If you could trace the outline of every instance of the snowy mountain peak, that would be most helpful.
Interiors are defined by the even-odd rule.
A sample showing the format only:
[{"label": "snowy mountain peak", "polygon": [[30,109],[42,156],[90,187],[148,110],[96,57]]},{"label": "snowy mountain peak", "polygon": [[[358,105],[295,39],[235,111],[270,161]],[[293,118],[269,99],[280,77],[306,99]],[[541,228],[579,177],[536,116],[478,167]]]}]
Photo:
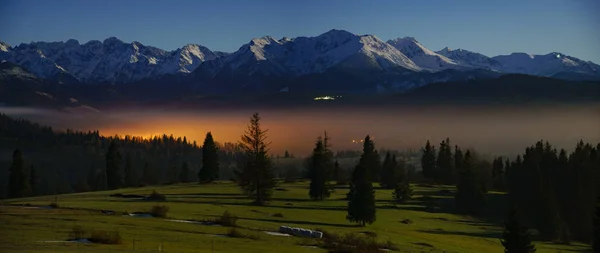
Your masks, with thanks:
[{"label": "snowy mountain peak", "polygon": [[9,52],[11,48],[12,47],[8,44],[4,42],[0,41],[0,52]]},{"label": "snowy mountain peak", "polygon": [[509,55],[501,55],[492,58],[498,61],[504,66],[503,71],[513,73],[520,73],[532,75],[551,76],[556,74],[568,72],[575,73],[583,73],[591,75],[600,75],[600,66],[591,62],[587,62],[571,56],[557,52],[553,52],[545,55],[539,55],[523,53],[513,53]]},{"label": "snowy mountain peak", "polygon": [[444,56],[430,50],[417,41],[414,37],[403,37],[405,38],[400,38],[389,40],[388,43],[400,51],[421,67],[432,70],[454,69],[458,69],[463,68],[452,60]]},{"label": "snowy mountain peak", "polygon": [[171,52],[145,45],[137,41],[126,43],[115,37],[111,37],[101,41],[94,40],[81,45],[77,40],[71,39],[65,42],[33,42],[29,44],[22,44],[10,52],[0,54],[0,60],[7,60],[24,67],[42,78],[52,78],[58,75],[72,75],[74,79],[89,83],[101,83],[105,82],[114,83],[134,82],[146,78],[151,78],[166,74],[189,73],[199,66],[203,61],[215,59],[219,57],[207,48],[197,45],[189,44],[182,48]]},{"label": "snowy mountain peak", "polygon": [[435,52],[446,57],[452,60],[456,63],[462,66],[469,67],[467,68],[483,69],[495,71],[499,71],[502,67],[500,63],[482,54],[477,53],[462,49],[451,49],[448,47],[443,48],[442,50]]},{"label": "snowy mountain peak", "polygon": [[356,35],[346,31],[334,29],[314,37],[299,37],[292,39],[285,39],[277,40],[269,36],[254,39],[249,43],[243,46],[237,51],[225,57],[222,61],[205,66],[202,72],[214,75],[235,75],[243,73],[247,75],[257,74],[268,75],[292,75],[296,76],[314,73],[321,73],[330,68],[337,66],[356,68],[374,68],[386,70],[399,67],[416,71],[421,70],[418,66],[396,49],[372,35]]}]

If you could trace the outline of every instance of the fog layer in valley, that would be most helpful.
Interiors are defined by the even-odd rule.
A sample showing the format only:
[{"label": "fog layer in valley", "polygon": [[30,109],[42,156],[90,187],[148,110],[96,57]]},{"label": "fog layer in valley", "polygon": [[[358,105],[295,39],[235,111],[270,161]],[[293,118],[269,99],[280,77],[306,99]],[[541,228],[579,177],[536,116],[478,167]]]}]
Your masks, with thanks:
[{"label": "fog layer in valley", "polygon": [[[317,136],[327,130],[332,139],[333,149],[361,149],[361,142],[353,143],[353,140],[360,140],[368,134],[373,137],[378,148],[402,149],[407,148],[420,148],[428,138],[437,145],[442,139],[449,137],[454,145],[477,148],[480,152],[502,155],[522,153],[524,148],[541,139],[547,140],[556,147],[571,150],[579,139],[593,143],[600,142],[600,106],[580,105],[568,106],[509,107],[475,107],[411,106],[375,109],[360,109],[338,108],[278,110],[261,110],[262,126],[269,130],[268,140],[272,142],[271,147],[272,153],[281,154],[286,150],[299,155],[305,155],[310,152]],[[25,108],[14,108],[0,107],[0,112],[15,117],[21,117],[45,125],[49,125],[57,129],[92,130],[99,130],[102,135],[130,135],[147,137],[164,134],[177,136],[186,136],[188,140],[202,143],[206,132],[211,131],[218,142],[237,142],[245,129],[253,110],[214,110],[208,111],[154,110],[150,111],[130,110],[80,114]]]}]

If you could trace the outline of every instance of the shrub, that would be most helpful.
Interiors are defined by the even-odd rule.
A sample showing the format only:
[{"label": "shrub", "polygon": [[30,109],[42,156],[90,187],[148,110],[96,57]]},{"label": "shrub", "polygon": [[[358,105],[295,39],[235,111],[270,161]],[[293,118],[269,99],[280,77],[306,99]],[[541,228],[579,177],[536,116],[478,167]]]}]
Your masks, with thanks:
[{"label": "shrub", "polygon": [[120,233],[117,231],[112,231],[94,230],[96,231],[92,231],[89,240],[90,241],[94,243],[109,244],[120,244],[122,243],[122,239]]},{"label": "shrub", "polygon": [[410,184],[406,183],[400,183],[395,186],[392,196],[396,203],[404,203],[411,199],[413,194],[413,192],[411,188],[410,189]]},{"label": "shrub", "polygon": [[214,222],[223,226],[235,227],[238,219],[238,217],[232,214],[227,211],[226,211]]},{"label": "shrub", "polygon": [[153,217],[155,217],[166,218],[169,210],[169,207],[165,205],[154,205],[149,212]]},{"label": "shrub", "polygon": [[57,202],[53,202],[48,205],[52,208],[59,208],[59,206]]},{"label": "shrub", "polygon": [[147,200],[158,201],[164,201],[166,200],[166,196],[162,194],[160,194],[154,190],[153,191],[147,198]]},{"label": "shrub", "polygon": [[229,237],[238,238],[245,238],[254,240],[258,240],[260,238],[256,235],[243,233],[243,232],[235,228],[231,228],[228,232],[227,234]]},{"label": "shrub", "polygon": [[73,226],[71,231],[69,233],[69,238],[72,239],[78,239],[87,238],[89,231],[86,230],[83,226],[79,225],[74,225],[76,226]]},{"label": "shrub", "polygon": [[273,217],[277,217],[282,218],[285,216],[281,213],[280,212],[272,214]]},{"label": "shrub", "polygon": [[396,250],[398,249],[392,242],[388,241],[381,243],[376,241],[373,236],[367,236],[353,233],[342,235],[337,234],[329,232],[320,229],[316,229],[323,233],[323,239],[321,243],[320,247],[327,249],[330,253],[378,253],[383,252],[387,249],[392,250]]}]

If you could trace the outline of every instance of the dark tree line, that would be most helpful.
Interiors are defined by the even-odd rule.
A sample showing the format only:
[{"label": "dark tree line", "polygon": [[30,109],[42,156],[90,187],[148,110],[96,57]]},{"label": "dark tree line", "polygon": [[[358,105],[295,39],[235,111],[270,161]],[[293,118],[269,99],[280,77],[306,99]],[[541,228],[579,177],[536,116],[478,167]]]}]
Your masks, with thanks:
[{"label": "dark tree line", "polygon": [[[164,135],[146,138],[127,136],[101,136],[98,131],[82,132],[69,130],[60,131],[21,119],[16,119],[0,114],[0,154],[6,158],[0,160],[0,179],[0,198],[8,196],[9,169],[12,163],[11,155],[17,147],[24,158],[24,176],[35,182],[30,194],[40,195],[100,190],[117,187],[123,187],[197,181],[197,172],[202,168],[203,157],[203,149],[194,142],[189,142],[186,137],[177,137]],[[218,178],[228,178],[233,174],[231,170],[241,153],[239,146],[229,143],[220,144],[216,143],[218,163],[227,166],[229,170],[215,172]],[[112,144],[117,148],[109,151]]]},{"label": "dark tree line", "polygon": [[511,199],[515,203],[523,210],[524,218],[527,222],[536,228],[545,239],[567,242],[572,239],[588,242],[592,239],[592,223],[596,199],[600,194],[600,143],[594,147],[581,141],[576,146],[573,152],[569,154],[564,150],[558,151],[547,142],[539,141],[535,145],[526,148],[525,153],[519,156],[513,161],[505,164],[506,180]]},{"label": "dark tree line", "polygon": [[510,202],[519,207],[524,223],[538,230],[543,239],[561,241],[567,243],[574,239],[579,241],[588,242],[592,240],[594,200],[600,195],[600,143],[595,146],[580,141],[569,155],[563,148],[559,151],[547,142],[541,141],[532,146],[526,148],[524,154],[519,155],[512,161],[504,157],[495,157],[491,163],[480,158],[470,150],[462,151],[459,146],[454,146],[454,154],[450,150],[450,142],[446,138],[437,149],[428,141],[422,150],[421,164],[423,176],[439,183],[455,182],[457,189],[456,202],[458,210],[471,214],[478,214],[486,207],[485,194],[490,188],[509,191]]}]

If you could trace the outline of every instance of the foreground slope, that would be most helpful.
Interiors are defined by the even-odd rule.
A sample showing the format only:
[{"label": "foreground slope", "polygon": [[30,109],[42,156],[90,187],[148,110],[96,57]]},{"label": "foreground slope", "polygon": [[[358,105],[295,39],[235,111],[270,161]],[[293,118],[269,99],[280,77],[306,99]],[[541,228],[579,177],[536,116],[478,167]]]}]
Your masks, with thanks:
[{"label": "foreground slope", "polygon": [[[300,244],[311,244],[312,239],[269,235],[263,231],[275,231],[282,225],[312,229],[319,228],[339,233],[375,232],[379,241],[391,240],[400,249],[396,252],[499,252],[503,250],[499,240],[501,229],[497,211],[506,203],[502,193],[490,193],[487,197],[494,206],[490,206],[486,221],[453,214],[453,187],[425,187],[415,186],[415,198],[407,204],[394,207],[391,202],[391,192],[387,190],[377,190],[377,220],[372,226],[358,227],[346,221],[346,203],[343,199],[347,189],[337,189],[331,199],[319,202],[307,200],[307,183],[290,183],[281,185],[275,192],[273,201],[266,206],[254,206],[245,198],[239,194],[239,189],[229,181],[206,185],[193,184],[124,189],[112,191],[71,194],[57,196],[60,209],[50,209],[22,206],[0,206],[0,223],[5,231],[19,231],[12,233],[6,233],[0,237],[0,249],[4,252],[133,252],[154,252],[162,246],[165,252],[214,252],[253,252],[326,252],[322,249],[304,246]],[[157,203],[134,199],[108,197],[115,193],[148,195],[153,189],[167,196],[167,201],[160,203],[170,206],[169,219],[190,220],[201,220],[217,216],[226,210],[240,217],[238,229],[244,233],[258,237],[256,240],[224,237],[219,235],[227,234],[229,228],[176,222],[158,218],[139,218],[120,215],[122,212],[145,211]],[[66,240],[73,225],[80,225],[88,229],[118,230],[123,238],[123,245],[105,245],[50,242]],[[586,245],[576,244],[568,246],[536,242],[538,252],[576,251],[590,248]],[[7,200],[3,204],[16,204],[47,205],[56,197],[48,196],[25,199]],[[100,214],[101,209],[114,210],[118,215],[110,216]]]}]

